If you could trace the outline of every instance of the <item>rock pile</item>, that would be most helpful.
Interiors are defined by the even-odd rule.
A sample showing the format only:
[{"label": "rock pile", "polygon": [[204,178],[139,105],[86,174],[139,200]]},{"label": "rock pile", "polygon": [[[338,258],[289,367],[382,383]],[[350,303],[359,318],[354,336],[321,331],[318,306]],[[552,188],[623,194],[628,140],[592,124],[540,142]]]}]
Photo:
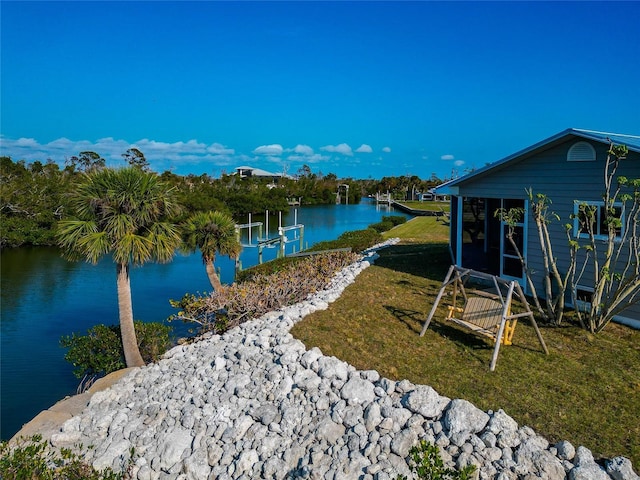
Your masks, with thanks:
[{"label": "rock pile", "polygon": [[470,463],[478,466],[478,478],[505,480],[545,478],[549,479],[594,480],[603,479],[628,480],[640,478],[633,473],[629,460],[619,456],[600,468],[587,448],[574,448],[568,441],[552,446],[528,427],[521,427],[502,410],[483,412],[465,400],[445,398],[428,386],[383,378],[375,371],[360,371],[334,357],[324,356],[318,348],[308,350],[288,332],[294,323],[315,310],[326,309],[372,260],[372,254],[338,274],[328,289],[299,304],[246,323],[222,336],[211,335],[194,344],[175,347],[158,363],[133,371],[110,389],[96,393],[83,413],[68,420],[51,440],[55,446],[92,445],[85,456],[97,468],[124,466],[133,451],[135,479],[211,479],[222,478],[395,479],[398,474],[410,475],[406,460],[410,448],[423,438],[440,446],[445,462],[460,467]]}]

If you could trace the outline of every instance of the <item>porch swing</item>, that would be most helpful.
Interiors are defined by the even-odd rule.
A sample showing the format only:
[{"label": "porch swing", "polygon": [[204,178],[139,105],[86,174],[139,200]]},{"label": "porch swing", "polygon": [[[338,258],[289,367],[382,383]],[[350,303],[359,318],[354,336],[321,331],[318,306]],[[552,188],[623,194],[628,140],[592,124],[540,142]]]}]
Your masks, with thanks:
[{"label": "porch swing", "polygon": [[[452,265],[450,268],[421,331],[420,336],[424,335],[429,326],[439,304],[447,290],[451,290],[450,295],[451,300],[445,320],[449,320],[470,330],[475,333],[492,339],[495,344],[489,371],[494,371],[497,361],[500,345],[511,345],[518,319],[523,318],[528,318],[534,329],[545,354],[549,353],[529,305],[519,284],[493,275]],[[514,293],[525,308],[524,312],[515,314],[511,313],[511,304]]]}]

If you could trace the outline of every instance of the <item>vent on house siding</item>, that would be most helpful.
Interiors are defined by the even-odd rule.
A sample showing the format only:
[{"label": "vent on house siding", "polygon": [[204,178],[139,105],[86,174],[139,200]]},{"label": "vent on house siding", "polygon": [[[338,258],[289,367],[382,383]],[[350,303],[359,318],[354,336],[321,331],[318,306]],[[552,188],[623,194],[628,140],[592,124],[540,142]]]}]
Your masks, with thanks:
[{"label": "vent on house siding", "polygon": [[589,143],[584,141],[580,141],[571,146],[568,152],[567,157],[567,161],[596,161],[596,153],[594,147]]}]

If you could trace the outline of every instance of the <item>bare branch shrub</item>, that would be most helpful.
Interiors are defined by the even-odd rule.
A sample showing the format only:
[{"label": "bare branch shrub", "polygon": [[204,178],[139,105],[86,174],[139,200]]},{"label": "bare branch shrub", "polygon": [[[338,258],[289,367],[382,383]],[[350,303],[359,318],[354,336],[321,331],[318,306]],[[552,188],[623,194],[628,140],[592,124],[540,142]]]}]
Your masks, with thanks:
[{"label": "bare branch shrub", "polygon": [[248,281],[223,287],[207,295],[186,294],[180,301],[171,301],[172,306],[181,310],[169,319],[198,323],[200,333],[208,332],[221,333],[242,323],[274,310],[303,301],[311,295],[327,287],[335,274],[356,260],[359,256],[350,252],[333,252],[304,258],[287,266],[278,272],[268,275],[256,274]]},{"label": "bare branch shrub", "polygon": [[532,273],[514,238],[516,225],[524,220],[524,209],[497,209],[494,215],[507,225],[506,235],[520,260],[537,310],[545,320],[557,325],[562,322],[566,293],[570,291],[574,307],[580,304],[577,293],[580,285],[591,286],[593,292],[585,312],[577,307],[576,313],[581,325],[593,333],[600,332],[613,318],[632,304],[636,304],[640,299],[640,180],[616,175],[619,164],[628,154],[627,147],[610,143],[604,171],[604,187],[602,207],[583,202],[577,205],[577,212],[569,217],[577,226],[575,233],[572,223],[564,225],[568,241],[569,255],[569,264],[564,275],[559,270],[548,229],[549,223],[561,220],[557,214],[549,210],[551,200],[544,194],[534,194],[531,188],[527,191],[537,229],[543,260],[543,282],[546,300],[544,309],[541,303],[532,278]]}]

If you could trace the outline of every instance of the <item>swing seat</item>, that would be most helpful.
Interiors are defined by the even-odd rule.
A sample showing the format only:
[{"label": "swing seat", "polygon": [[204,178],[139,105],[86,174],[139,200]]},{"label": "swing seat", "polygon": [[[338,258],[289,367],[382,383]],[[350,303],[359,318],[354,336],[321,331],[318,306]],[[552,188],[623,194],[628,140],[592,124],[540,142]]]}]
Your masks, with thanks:
[{"label": "swing seat", "polygon": [[[496,276],[452,265],[449,270],[420,333],[420,337],[425,334],[447,289],[451,288],[452,302],[453,306],[449,306],[446,318],[477,333],[488,337],[494,340],[494,348],[489,371],[495,371],[500,345],[511,345],[517,320],[524,317],[528,318],[535,331],[539,341],[545,354],[549,353],[539,330],[532,311],[520,286],[517,282],[500,278]],[[471,277],[494,286],[493,291],[469,288],[468,281]],[[511,304],[514,292],[526,310],[521,313],[511,314]],[[465,303],[463,307],[458,308],[456,302],[458,292],[464,297]],[[506,295],[502,294],[506,289]]]},{"label": "swing seat", "polygon": [[[446,319],[471,330],[476,333],[491,338],[495,343],[498,334],[500,325],[503,320],[503,313],[504,309],[503,305],[499,302],[490,298],[470,296],[463,307],[448,306],[448,313]],[[512,320],[506,320],[503,336],[500,342],[505,345],[511,345],[513,336],[517,322],[517,318]],[[506,316],[510,315],[509,308],[507,308]]]}]

